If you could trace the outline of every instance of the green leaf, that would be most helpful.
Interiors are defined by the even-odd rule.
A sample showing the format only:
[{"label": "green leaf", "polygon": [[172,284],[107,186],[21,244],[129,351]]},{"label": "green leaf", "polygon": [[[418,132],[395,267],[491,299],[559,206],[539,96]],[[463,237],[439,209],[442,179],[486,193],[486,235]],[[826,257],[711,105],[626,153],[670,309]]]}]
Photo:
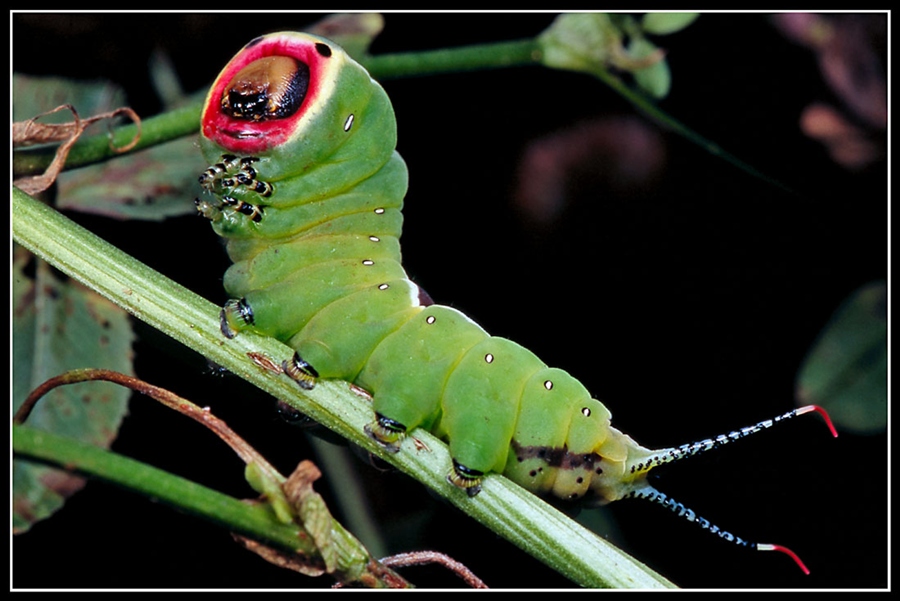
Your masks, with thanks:
[{"label": "green leaf", "polygon": [[592,72],[608,63],[611,57],[617,54],[621,48],[622,34],[607,14],[602,13],[561,14],[539,37],[538,41],[542,49],[542,62],[547,66],[555,68]]},{"label": "green leaf", "polygon": [[[659,98],[665,96],[669,89],[670,77],[663,53],[653,44],[642,37],[631,19],[614,18],[606,13],[563,14],[538,37],[543,64],[550,67],[587,72],[600,77],[610,68],[634,73],[639,85],[654,97]],[[623,44],[626,37],[630,38],[627,51]]]},{"label": "green leaf", "polygon": [[[64,104],[72,104],[82,117],[103,113],[126,104],[125,94],[119,87],[110,82],[102,80],[83,82],[57,77],[44,77],[13,74],[12,86],[13,96],[13,121],[17,122],[26,120]],[[42,123],[64,123],[72,120],[72,114],[64,111],[41,118]],[[87,132],[95,132],[106,125],[93,125]]]},{"label": "green leaf", "polygon": [[673,33],[683,29],[692,23],[699,15],[699,13],[687,12],[661,12],[659,13],[648,13],[643,16],[641,25],[643,30],[648,34],[663,35]]},{"label": "green leaf", "polygon": [[[24,272],[31,255],[18,248],[12,267],[13,317],[13,375],[12,390],[13,412],[19,407],[32,389],[47,379],[65,370],[80,367],[104,367],[131,374],[131,344],[134,338],[127,315],[112,303],[71,280],[63,281],[56,278],[46,263],[38,262],[36,279],[31,278]],[[68,436],[102,447],[109,447],[127,410],[128,390],[107,383],[95,382],[58,388],[42,399],[26,422],[31,427]],[[15,532],[25,532],[34,523],[49,516],[61,507],[65,499],[83,486],[83,480],[66,472],[19,460],[13,462],[13,524]]]},{"label": "green leaf", "polygon": [[187,137],[141,151],[119,159],[63,173],[59,178],[57,207],[122,219],[136,219],[160,221],[168,217],[194,213],[196,209],[191,199],[198,195],[197,174],[203,171],[207,166],[197,151],[195,137]]},{"label": "green leaf", "polygon": [[881,433],[887,426],[887,291],[885,282],[871,282],[858,289],[838,308],[810,350],[798,374],[796,384],[796,396],[800,404],[819,404],[827,410],[838,428],[861,434]]},{"label": "green leaf", "polygon": [[[654,98],[664,98],[669,92],[671,85],[671,73],[664,57],[647,67],[634,70],[633,75],[638,86]],[[659,52],[658,46],[643,38],[635,38],[629,45],[629,54],[637,60],[653,56]]]},{"label": "green leaf", "polygon": [[282,482],[275,481],[266,471],[262,470],[258,464],[251,462],[246,465],[245,470],[245,478],[252,488],[260,494],[265,495],[272,508],[275,515],[279,521],[285,524],[290,524],[295,522],[295,516],[281,488]]},{"label": "green leaf", "polygon": [[[190,200],[197,192],[196,174],[203,171],[206,166],[196,149],[195,138],[182,138],[160,146],[138,152],[116,160],[63,173],[58,179],[57,207],[122,219],[162,220],[167,217],[189,214],[196,210]],[[83,118],[112,110],[127,104],[124,93],[116,86],[106,81],[84,82],[59,78],[14,75],[14,121],[22,121],[66,103],[72,104]],[[73,121],[73,115],[66,110],[40,118],[42,123],[61,123]],[[100,133],[104,124],[94,124],[85,133]]]}]

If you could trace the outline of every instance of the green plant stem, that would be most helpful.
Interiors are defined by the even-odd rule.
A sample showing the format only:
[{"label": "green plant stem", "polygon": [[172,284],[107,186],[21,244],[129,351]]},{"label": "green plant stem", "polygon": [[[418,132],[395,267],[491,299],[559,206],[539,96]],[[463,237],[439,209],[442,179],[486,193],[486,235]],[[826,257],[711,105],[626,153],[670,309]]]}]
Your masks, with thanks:
[{"label": "green plant stem", "polygon": [[370,505],[366,500],[364,492],[353,466],[354,458],[347,447],[334,445],[312,435],[309,440],[316,454],[316,462],[321,468],[323,473],[329,475],[328,484],[335,493],[336,502],[347,528],[363,543],[373,557],[378,558],[385,557],[388,552],[379,528],[370,511]]},{"label": "green plant stem", "polygon": [[314,544],[300,528],[280,522],[266,505],[251,505],[162,470],[86,443],[24,426],[13,425],[12,450],[19,456],[54,463],[90,476],[94,476],[117,484],[148,497],[156,499],[220,525],[233,532],[259,540],[289,552],[298,552],[314,557],[318,552]]},{"label": "green plant stem", "polygon": [[383,79],[491,68],[505,68],[513,66],[540,65],[540,48],[535,38],[514,41],[501,42],[419,52],[389,54],[365,57],[361,62],[374,78]]},{"label": "green plant stem", "polygon": [[703,149],[710,154],[721,158],[741,170],[752,176],[762,180],[786,192],[793,192],[786,185],[766,175],[747,163],[721,148],[718,144],[706,138],[662,110],[653,102],[641,94],[631,89],[618,77],[606,69],[597,67],[592,72],[595,76],[641,111],[661,125],[680,135]]},{"label": "green plant stem", "polygon": [[142,320],[287,403],[356,444],[376,454],[436,491],[469,515],[584,587],[651,588],[673,587],[671,582],[579,525],[523,489],[498,476],[487,477],[481,494],[471,499],[445,479],[451,461],[445,445],[427,432],[416,430],[402,442],[400,453],[386,455],[363,431],[372,418],[370,402],[351,391],[345,382],[323,381],[307,394],[285,375],[274,375],[256,365],[246,353],[263,353],[277,362],[290,357],[294,351],[276,340],[244,333],[229,341],[219,332],[218,307],[156,272],[16,188],[12,188],[13,238],[64,272],[87,285]]}]

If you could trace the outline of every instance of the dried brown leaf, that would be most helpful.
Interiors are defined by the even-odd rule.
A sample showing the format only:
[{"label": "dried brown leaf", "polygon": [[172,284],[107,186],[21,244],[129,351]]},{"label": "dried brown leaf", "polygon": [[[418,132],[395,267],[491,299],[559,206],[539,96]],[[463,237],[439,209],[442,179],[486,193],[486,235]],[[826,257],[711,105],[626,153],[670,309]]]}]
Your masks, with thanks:
[{"label": "dried brown leaf", "polygon": [[[133,139],[127,144],[119,148],[113,147],[110,139],[110,148],[117,153],[126,152],[134,147],[140,139],[141,131],[141,121],[137,114],[130,107],[122,107],[84,119],[80,118],[75,108],[69,104],[64,104],[25,121],[12,124],[12,139],[14,148],[47,143],[62,142],[57,149],[53,160],[43,174],[20,178],[14,181],[14,185],[29,194],[39,193],[50,187],[56,180],[63,167],[72,147],[87,127],[101,120],[114,118],[124,114],[137,125],[137,131]],[[38,123],[38,119],[61,110],[70,110],[73,115],[73,121],[61,124]]]},{"label": "dried brown leaf", "polygon": [[306,558],[298,554],[293,554],[280,551],[264,545],[254,540],[232,533],[233,538],[249,550],[257,554],[270,563],[279,567],[295,571],[302,574],[313,577],[322,576],[325,572],[325,568],[320,558]]}]

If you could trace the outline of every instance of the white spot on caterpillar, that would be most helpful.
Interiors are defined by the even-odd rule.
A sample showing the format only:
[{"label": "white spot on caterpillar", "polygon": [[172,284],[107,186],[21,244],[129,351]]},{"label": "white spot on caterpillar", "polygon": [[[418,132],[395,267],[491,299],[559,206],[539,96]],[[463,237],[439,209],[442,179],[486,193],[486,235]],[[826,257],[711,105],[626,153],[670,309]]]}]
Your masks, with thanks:
[{"label": "white spot on caterpillar", "polygon": [[489,364],[493,362],[494,358],[493,354],[487,353],[484,358],[485,362]]},{"label": "white spot on caterpillar", "polygon": [[353,124],[355,118],[353,114],[350,114],[346,120],[343,128],[345,132],[349,132]]},{"label": "white spot on caterpillar", "polygon": [[581,410],[582,415],[585,417],[590,417],[591,413],[591,409],[587,407],[583,407]]},{"label": "white spot on caterpillar", "polygon": [[380,207],[375,209],[374,208],[374,213],[379,215],[384,214],[385,210],[385,209]]},{"label": "white spot on caterpillar", "polygon": [[367,259],[362,261],[362,264],[366,266],[370,266],[374,265],[374,261]]},{"label": "white spot on caterpillar", "polygon": [[379,290],[387,290],[389,287],[390,286],[386,283],[382,283],[384,284],[380,284],[378,287]]},{"label": "white spot on caterpillar", "polygon": [[373,235],[374,236],[369,236],[369,240],[373,242],[379,242],[380,240],[378,237]]},{"label": "white spot on caterpillar", "polygon": [[543,385],[544,385],[545,389],[549,391],[552,390],[553,386],[553,382],[550,380],[546,380],[548,381],[545,381]]},{"label": "white spot on caterpillar", "polygon": [[435,323],[436,319],[433,315],[429,315],[431,316],[426,317],[426,323],[430,325],[431,324]]}]

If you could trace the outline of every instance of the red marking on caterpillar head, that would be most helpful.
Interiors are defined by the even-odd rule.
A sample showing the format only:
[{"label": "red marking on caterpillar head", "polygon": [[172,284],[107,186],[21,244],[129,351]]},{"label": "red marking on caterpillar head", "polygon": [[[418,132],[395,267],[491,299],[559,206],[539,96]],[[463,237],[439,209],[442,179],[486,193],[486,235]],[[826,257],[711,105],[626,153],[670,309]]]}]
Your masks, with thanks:
[{"label": "red marking on caterpillar head", "polygon": [[[237,154],[258,154],[284,143],[298,127],[310,107],[318,101],[324,72],[332,53],[320,51],[321,42],[315,38],[299,35],[276,34],[255,40],[235,56],[222,71],[213,85],[204,108],[201,120],[202,134],[219,146]],[[311,74],[306,95],[299,109],[290,117],[265,121],[252,121],[237,119],[222,111],[221,100],[228,86],[239,72],[255,61],[271,56],[283,56],[292,58],[307,65]]]}]

